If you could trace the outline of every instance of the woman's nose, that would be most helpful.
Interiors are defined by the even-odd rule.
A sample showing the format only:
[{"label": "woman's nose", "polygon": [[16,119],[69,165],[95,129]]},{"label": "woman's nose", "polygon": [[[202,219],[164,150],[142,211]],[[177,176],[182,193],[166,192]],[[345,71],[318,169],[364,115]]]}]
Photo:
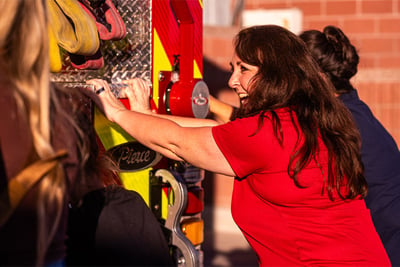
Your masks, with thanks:
[{"label": "woman's nose", "polygon": [[237,79],[235,73],[233,72],[228,82],[229,87],[233,89],[234,89],[235,84],[239,84],[237,83]]}]

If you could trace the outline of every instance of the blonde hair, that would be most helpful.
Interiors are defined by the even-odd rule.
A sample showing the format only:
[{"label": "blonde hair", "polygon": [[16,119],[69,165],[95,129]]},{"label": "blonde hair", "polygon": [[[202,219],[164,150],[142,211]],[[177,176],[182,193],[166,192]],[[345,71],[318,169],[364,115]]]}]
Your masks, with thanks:
[{"label": "blonde hair", "polygon": [[[33,140],[34,154],[38,158],[44,159],[55,154],[50,141],[50,80],[47,20],[47,9],[46,0],[0,0],[0,9],[3,13],[0,17],[0,61],[5,67],[8,76],[15,88],[14,96],[19,108],[19,115],[24,117],[29,123]],[[38,221],[37,265],[43,264],[44,257],[60,221],[63,203],[66,189],[63,170],[60,164],[57,168],[41,180],[37,205]],[[48,220],[48,214],[56,214],[55,220]]]}]

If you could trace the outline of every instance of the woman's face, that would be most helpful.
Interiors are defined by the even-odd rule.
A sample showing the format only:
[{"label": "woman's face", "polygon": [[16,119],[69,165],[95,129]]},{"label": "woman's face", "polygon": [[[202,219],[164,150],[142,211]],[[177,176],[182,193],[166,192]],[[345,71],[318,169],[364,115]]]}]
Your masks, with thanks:
[{"label": "woman's face", "polygon": [[231,88],[235,90],[239,97],[242,106],[247,103],[247,99],[249,95],[249,84],[252,78],[255,76],[259,69],[259,67],[251,65],[245,63],[234,53],[232,60],[230,63],[232,73],[228,83]]}]

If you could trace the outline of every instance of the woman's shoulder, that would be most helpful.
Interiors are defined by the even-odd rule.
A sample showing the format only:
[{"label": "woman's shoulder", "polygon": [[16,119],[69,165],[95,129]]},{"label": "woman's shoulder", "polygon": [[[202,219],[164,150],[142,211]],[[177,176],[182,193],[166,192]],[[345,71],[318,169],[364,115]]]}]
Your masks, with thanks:
[{"label": "woman's shoulder", "polygon": [[279,108],[271,110],[263,110],[259,112],[258,113],[247,117],[238,118],[235,120],[238,120],[242,122],[254,123],[254,122],[258,123],[261,119],[266,120],[272,120],[273,118],[277,118],[281,120],[288,119],[294,116],[296,116],[294,111],[291,108],[287,107],[282,107],[284,108]]},{"label": "woman's shoulder", "polygon": [[271,122],[275,119],[284,120],[290,120],[294,117],[296,116],[294,111],[291,109],[286,107],[284,108],[280,108],[272,110],[265,110],[261,111],[256,114],[244,117],[239,117],[228,123],[229,124],[233,125],[237,125],[237,127],[249,126],[253,125],[258,126],[261,122],[263,126],[269,123],[267,122]]}]

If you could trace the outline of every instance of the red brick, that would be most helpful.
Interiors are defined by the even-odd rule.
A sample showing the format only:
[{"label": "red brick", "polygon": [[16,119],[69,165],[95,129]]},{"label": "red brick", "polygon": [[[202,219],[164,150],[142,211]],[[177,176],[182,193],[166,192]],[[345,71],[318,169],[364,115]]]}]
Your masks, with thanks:
[{"label": "red brick", "polygon": [[362,39],[360,35],[354,34],[350,32],[350,33],[348,32],[346,28],[342,27],[343,30],[349,39],[353,46],[355,46],[356,50],[359,52],[361,45],[361,43]]},{"label": "red brick", "polygon": [[245,1],[245,3],[244,8],[247,9],[252,9],[257,8],[258,0],[247,0],[249,1]]},{"label": "red brick", "polygon": [[280,9],[289,8],[290,6],[290,5],[282,1],[278,2],[264,1],[260,1],[260,3],[256,4],[258,5],[252,8],[261,9]]},{"label": "red brick", "polygon": [[392,13],[393,11],[393,5],[392,0],[374,0],[368,1],[370,0],[363,0],[365,1],[361,1],[361,11],[363,14],[367,14],[386,13]]},{"label": "red brick", "polygon": [[356,1],[330,1],[328,0],[326,4],[326,11],[327,15],[341,15],[356,14]]},{"label": "red brick", "polygon": [[[266,3],[267,2],[271,3],[272,6],[276,6],[275,5],[282,7],[286,6],[286,1],[273,1],[255,0],[246,0],[248,1],[244,1],[244,9],[255,9],[262,8]],[[211,0],[214,1],[216,0]],[[232,1],[234,0],[230,0]]]},{"label": "red brick", "polygon": [[398,16],[396,17],[384,18],[380,18],[379,21],[378,26],[379,24],[379,32],[384,33],[400,33],[400,17]]},{"label": "red brick", "polygon": [[357,17],[357,18],[352,17],[350,18],[345,18],[343,21],[343,27],[342,29],[348,37],[352,34],[369,33],[375,32],[376,26],[376,21],[371,19],[365,18],[361,18]]},{"label": "red brick", "polygon": [[359,68],[375,68],[377,65],[377,60],[376,56],[374,56],[364,55],[360,53],[359,55],[360,57]]},{"label": "red brick", "polygon": [[315,29],[322,31],[324,27],[328,25],[334,25],[338,27],[342,27],[342,26],[338,18],[332,17],[322,17],[318,19],[309,19],[305,18],[303,22],[303,26],[304,30]]},{"label": "red brick", "polygon": [[[376,103],[377,97],[379,91],[376,85],[376,83],[371,83],[370,81],[362,82],[364,81],[359,82],[358,79],[356,82],[352,82],[357,89],[360,97],[367,105],[373,105]],[[359,78],[356,75],[356,79]]]},{"label": "red brick", "polygon": [[245,5],[244,9],[278,9],[293,8],[295,7],[301,9],[305,16],[310,15],[317,15],[321,14],[321,0],[300,0],[281,1],[277,0],[273,1],[267,0],[262,0],[256,1],[254,0],[249,2],[245,2]]},{"label": "red brick", "polygon": [[208,38],[203,38],[203,51],[204,55],[205,55],[212,58],[212,57],[219,56],[225,57],[226,56],[230,57],[232,55],[233,47],[232,38],[220,38],[210,37]]},{"label": "red brick", "polygon": [[387,55],[389,56],[381,55],[377,60],[377,67],[384,68],[400,68],[400,55]]},{"label": "red brick", "polygon": [[[359,92],[360,98],[364,100],[368,105],[374,105],[376,109],[379,107],[379,109],[400,109],[400,92],[398,88],[400,84],[400,81],[384,81],[385,77],[379,77],[383,81],[367,82],[369,81],[361,82],[355,82],[353,83]],[[379,70],[377,70],[375,75],[381,75]]]},{"label": "red brick", "polygon": [[203,53],[206,55],[210,54],[208,53],[213,53],[214,47],[214,42],[215,44],[214,38],[210,39],[212,38],[203,38]]},{"label": "red brick", "polygon": [[303,1],[299,2],[296,2],[291,6],[299,8],[302,11],[304,16],[316,15],[320,15],[322,13],[321,2],[319,1]]},{"label": "red brick", "polygon": [[388,104],[399,103],[400,101],[399,95],[398,95],[397,91],[399,91],[398,88],[394,88],[394,84],[391,82],[383,82],[379,84],[380,97],[379,99],[380,103],[384,106],[384,105],[388,106]]},{"label": "red brick", "polygon": [[361,41],[359,49],[361,51],[364,53],[383,53],[381,54],[393,53],[395,50],[395,45],[396,41],[391,38],[384,38],[374,37],[370,38],[369,37],[365,38],[362,38]]}]

